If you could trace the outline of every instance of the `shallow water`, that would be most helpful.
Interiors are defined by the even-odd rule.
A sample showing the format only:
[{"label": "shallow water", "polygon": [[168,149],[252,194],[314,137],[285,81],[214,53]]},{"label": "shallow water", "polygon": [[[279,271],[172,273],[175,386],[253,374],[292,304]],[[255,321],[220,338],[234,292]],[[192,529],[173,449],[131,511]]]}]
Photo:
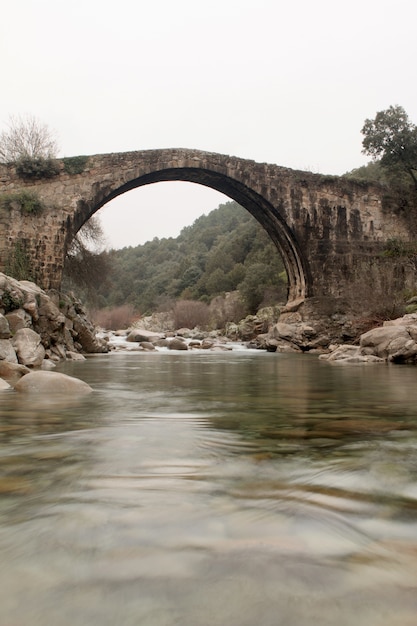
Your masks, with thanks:
[{"label": "shallow water", "polygon": [[52,402],[23,398],[10,391],[1,394],[0,428],[0,624],[7,626],[45,625],[248,626],[304,625],[409,626],[417,624],[417,369],[405,366],[337,366],[308,355],[285,355],[246,351],[224,353],[190,352],[114,353],[60,366],[59,370],[87,381],[96,391],[85,398],[64,397]]}]

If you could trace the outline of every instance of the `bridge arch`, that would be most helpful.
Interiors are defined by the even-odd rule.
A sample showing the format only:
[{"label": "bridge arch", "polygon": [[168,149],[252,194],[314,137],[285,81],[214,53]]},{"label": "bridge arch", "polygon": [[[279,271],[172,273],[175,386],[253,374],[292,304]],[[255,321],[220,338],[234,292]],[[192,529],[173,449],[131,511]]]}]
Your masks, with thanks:
[{"label": "bridge arch", "polygon": [[198,167],[164,167],[145,174],[140,175],[124,182],[119,186],[109,185],[108,181],[95,185],[93,195],[90,201],[80,200],[73,218],[73,227],[70,232],[72,238],[88,219],[106,204],[115,198],[134,189],[150,184],[169,181],[179,181],[196,183],[216,190],[234,200],[250,213],[264,228],[274,243],[283,261],[288,279],[288,300],[292,301],[306,298],[312,294],[312,282],[308,262],[300,247],[294,234],[280,214],[274,207],[269,200],[250,187],[230,176],[210,169]]},{"label": "bridge arch", "polygon": [[[13,164],[0,166],[0,196],[3,200],[0,215],[0,271],[6,271],[8,260],[22,243],[32,265],[35,280],[45,289],[60,289],[65,256],[72,239],[85,222],[106,203],[129,190],[160,181],[187,181],[211,187],[236,201],[252,214],[268,233],[282,257],[289,280],[288,302],[310,300],[306,310],[348,311],[357,276],[365,276],[370,282],[366,289],[384,295],[388,294],[385,248],[388,240],[397,239],[404,242],[414,242],[415,237],[410,225],[398,209],[387,202],[385,190],[375,185],[336,177],[292,170],[284,167],[203,151],[176,148],[93,155],[80,159],[85,164],[79,169],[67,168],[67,159],[57,160],[57,173],[53,178],[21,180]],[[396,269],[391,291],[398,291],[415,282],[414,275],[410,276],[404,259],[390,260],[390,272]],[[44,210],[37,215],[25,213],[19,200],[23,192],[37,195]]]}]

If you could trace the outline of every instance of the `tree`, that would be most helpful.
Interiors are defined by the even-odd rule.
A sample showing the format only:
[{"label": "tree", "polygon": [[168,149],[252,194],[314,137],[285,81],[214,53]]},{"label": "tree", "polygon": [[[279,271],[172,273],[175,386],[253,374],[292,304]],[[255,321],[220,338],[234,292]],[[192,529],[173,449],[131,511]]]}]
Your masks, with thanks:
[{"label": "tree", "polygon": [[56,156],[58,148],[54,134],[48,127],[33,116],[19,117],[11,116],[7,125],[8,129],[4,131],[0,134],[0,162],[5,163],[14,163],[23,159],[50,159]]},{"label": "tree", "polygon": [[106,277],[110,272],[110,261],[109,256],[100,250],[104,247],[105,241],[104,234],[98,217],[91,217],[84,225],[73,239],[70,246],[65,260],[63,280],[65,290],[78,289],[84,292],[83,297],[92,304],[95,304],[96,291],[97,285],[106,281]]},{"label": "tree", "polygon": [[380,158],[380,164],[387,169],[396,169],[400,172],[405,172],[411,178],[417,190],[417,127],[409,119],[403,107],[396,105],[377,113],[375,119],[366,119],[361,132],[364,136],[363,143],[363,153],[372,156],[374,160]]}]

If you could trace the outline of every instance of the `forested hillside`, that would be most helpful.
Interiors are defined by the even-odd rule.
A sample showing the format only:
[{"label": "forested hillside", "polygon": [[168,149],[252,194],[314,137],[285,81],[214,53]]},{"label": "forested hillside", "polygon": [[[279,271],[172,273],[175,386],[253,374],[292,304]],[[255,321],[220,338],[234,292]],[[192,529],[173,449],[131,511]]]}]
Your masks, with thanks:
[{"label": "forested hillside", "polygon": [[239,290],[247,313],[255,312],[261,305],[275,304],[286,299],[286,275],[282,261],[275,247],[264,230],[252,216],[235,202],[231,201],[221,205],[206,216],[201,216],[191,226],[185,227],[177,238],[154,239],[142,245],[102,253],[109,269],[107,277],[96,289],[96,305],[100,308],[132,304],[141,315],[168,308],[175,300],[182,299],[210,302],[214,297],[230,291]]}]

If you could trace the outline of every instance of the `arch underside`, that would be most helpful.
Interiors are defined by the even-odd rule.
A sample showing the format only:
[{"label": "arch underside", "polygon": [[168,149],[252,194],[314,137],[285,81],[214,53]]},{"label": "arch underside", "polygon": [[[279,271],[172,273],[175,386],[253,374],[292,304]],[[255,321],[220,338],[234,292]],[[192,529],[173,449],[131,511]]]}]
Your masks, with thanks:
[{"label": "arch underside", "polygon": [[162,169],[133,179],[126,183],[110,191],[108,186],[97,185],[95,198],[89,208],[89,214],[84,216],[77,229],[98,210],[109,201],[126,192],[148,184],[166,181],[180,181],[196,183],[212,188],[224,194],[234,200],[251,213],[256,220],[263,226],[276,246],[282,258],[288,277],[288,302],[311,296],[311,280],[307,262],[299,247],[294,235],[279,213],[270,202],[255,191],[237,180],[218,172],[200,168],[183,167],[177,168]]}]

